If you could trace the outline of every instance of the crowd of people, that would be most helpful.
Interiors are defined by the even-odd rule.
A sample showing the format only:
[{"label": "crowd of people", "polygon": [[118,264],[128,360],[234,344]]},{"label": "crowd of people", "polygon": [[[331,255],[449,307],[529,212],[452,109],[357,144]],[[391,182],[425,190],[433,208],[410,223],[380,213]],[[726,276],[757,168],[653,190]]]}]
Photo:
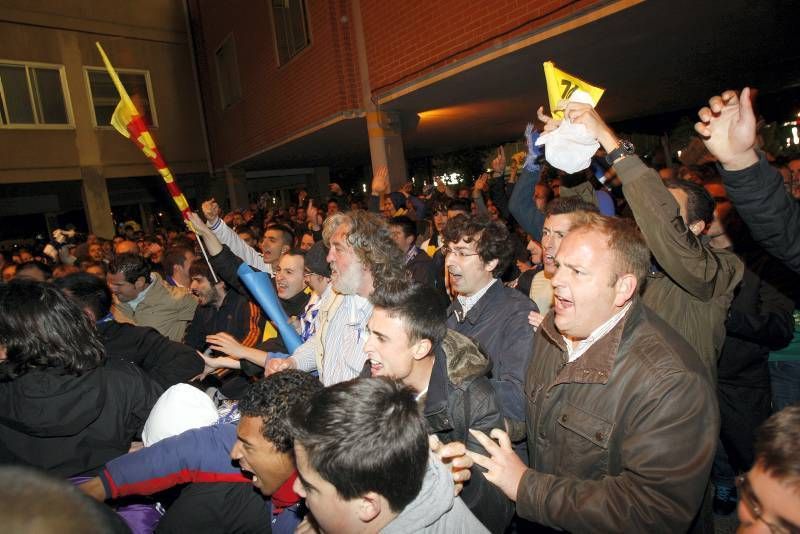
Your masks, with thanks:
[{"label": "crowd of people", "polygon": [[[583,127],[601,146],[591,169],[568,175],[547,163],[532,124],[524,131],[528,150],[507,158],[502,147],[472,187],[452,188],[441,182],[417,192],[411,182],[392,192],[387,169],[377,169],[367,199],[351,199],[334,183],[328,199],[310,199],[303,190],[288,207],[224,211],[214,199],[205,200],[183,229],[145,234],[129,225],[113,240],[58,229],[46,246],[1,255],[0,329],[0,519],[10,532],[547,532],[713,532],[713,517],[737,512],[742,532],[800,533],[800,233],[800,210],[791,172],[800,172],[800,158],[778,163],[759,148],[749,89],[712,96],[695,127],[708,152],[699,165],[652,168],[588,104],[565,103],[564,120]],[[268,275],[273,290],[258,298],[239,275],[244,267]],[[543,132],[554,132],[561,123],[539,111]]]}]

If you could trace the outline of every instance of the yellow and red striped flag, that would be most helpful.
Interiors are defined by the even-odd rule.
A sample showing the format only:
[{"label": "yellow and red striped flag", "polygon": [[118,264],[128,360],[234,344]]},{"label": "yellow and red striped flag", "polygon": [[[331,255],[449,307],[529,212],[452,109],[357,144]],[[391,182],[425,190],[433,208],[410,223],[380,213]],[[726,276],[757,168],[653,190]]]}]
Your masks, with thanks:
[{"label": "yellow and red striped flag", "polygon": [[99,42],[95,43],[101,55],[106,68],[119,94],[121,99],[112,116],[111,124],[119,133],[128,138],[136,144],[148,158],[165,181],[168,190],[184,219],[188,219],[190,211],[187,201],[176,182],[171,172],[155,144],[154,140],[148,129],[144,119],[134,105]]}]

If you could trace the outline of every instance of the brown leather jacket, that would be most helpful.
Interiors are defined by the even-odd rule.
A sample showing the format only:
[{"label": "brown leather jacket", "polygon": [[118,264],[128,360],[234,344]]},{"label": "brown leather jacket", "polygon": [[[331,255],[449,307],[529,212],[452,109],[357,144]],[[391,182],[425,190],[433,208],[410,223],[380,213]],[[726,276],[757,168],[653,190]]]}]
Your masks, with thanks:
[{"label": "brown leather jacket", "polygon": [[636,298],[624,318],[577,360],[568,364],[565,341],[556,330],[552,311],[542,323],[526,379],[528,444],[531,468],[524,475],[517,494],[517,514],[541,524],[573,532],[685,532],[700,505],[711,468],[719,429],[718,407],[708,374],[694,350],[685,340]]}]

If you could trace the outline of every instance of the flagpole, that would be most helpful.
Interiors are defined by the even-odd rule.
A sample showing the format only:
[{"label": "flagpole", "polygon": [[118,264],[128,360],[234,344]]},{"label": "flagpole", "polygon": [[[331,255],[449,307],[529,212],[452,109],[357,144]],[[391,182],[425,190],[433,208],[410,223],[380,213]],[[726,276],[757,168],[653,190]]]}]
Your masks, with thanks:
[{"label": "flagpole", "polygon": [[198,240],[199,245],[204,258],[208,265],[211,273],[214,280],[214,284],[218,284],[219,280],[216,274],[205,249],[202,236],[194,229],[190,221],[189,226],[195,234]]},{"label": "flagpole", "polygon": [[97,49],[120,97],[120,102],[117,106],[112,116],[111,125],[122,135],[130,139],[139,147],[154,166],[163,179],[172,198],[190,228],[196,235],[201,251],[216,284],[219,280],[210,262],[201,237],[194,228],[189,218],[190,209],[185,198],[166,163],[157,148],[150,132],[130,98],[119,77],[99,42],[96,42]]}]

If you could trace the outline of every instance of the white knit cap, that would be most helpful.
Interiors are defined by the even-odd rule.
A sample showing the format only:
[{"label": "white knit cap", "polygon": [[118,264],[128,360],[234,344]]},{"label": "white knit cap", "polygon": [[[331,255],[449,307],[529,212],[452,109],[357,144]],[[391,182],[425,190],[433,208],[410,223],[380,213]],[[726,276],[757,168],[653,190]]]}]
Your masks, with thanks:
[{"label": "white knit cap", "polygon": [[218,420],[218,413],[212,400],[202,391],[190,385],[181,383],[172,386],[161,395],[153,407],[142,432],[142,438],[145,446],[149,446],[163,439],[177,435],[189,429],[199,428],[213,424]]}]

